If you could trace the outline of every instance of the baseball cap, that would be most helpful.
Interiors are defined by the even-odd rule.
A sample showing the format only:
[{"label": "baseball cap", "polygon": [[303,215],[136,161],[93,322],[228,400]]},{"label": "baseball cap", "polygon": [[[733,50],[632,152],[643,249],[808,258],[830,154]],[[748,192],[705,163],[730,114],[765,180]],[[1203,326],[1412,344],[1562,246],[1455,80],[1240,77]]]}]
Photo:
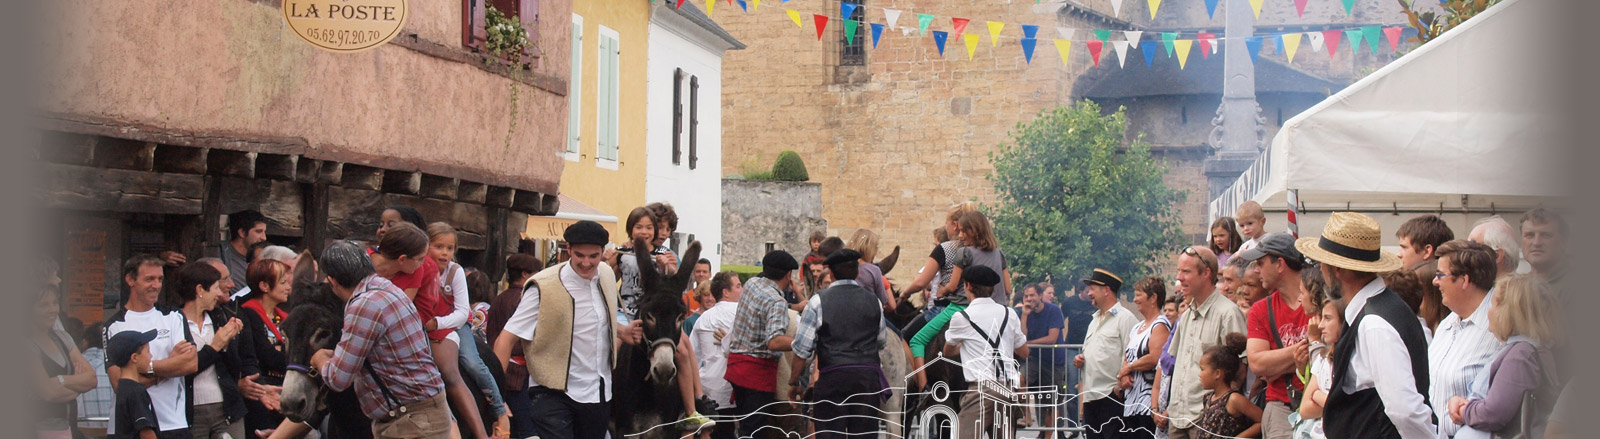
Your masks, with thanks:
[{"label": "baseball cap", "polygon": [[112,336],[106,343],[106,354],[113,365],[120,367],[126,366],[132,356],[144,346],[157,337],[158,330],[153,329],[145,332],[131,331],[123,331]]}]

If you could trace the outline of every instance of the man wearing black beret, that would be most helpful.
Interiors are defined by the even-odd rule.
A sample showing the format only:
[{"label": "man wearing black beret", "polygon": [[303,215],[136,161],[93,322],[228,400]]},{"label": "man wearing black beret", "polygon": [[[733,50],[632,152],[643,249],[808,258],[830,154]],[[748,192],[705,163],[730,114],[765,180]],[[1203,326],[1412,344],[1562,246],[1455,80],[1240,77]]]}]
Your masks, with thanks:
[{"label": "man wearing black beret", "polygon": [[[884,401],[888,385],[879,364],[879,352],[885,345],[881,329],[882,307],[877,296],[857,283],[860,254],[856,250],[842,249],[831,254],[824,262],[835,281],[810,299],[802,314],[792,347],[798,361],[793,370],[805,370],[800,366],[814,358],[820,371],[812,396],[818,437],[854,437],[875,432],[881,412],[877,409]],[[798,381],[793,381],[790,387],[798,387]]]}]

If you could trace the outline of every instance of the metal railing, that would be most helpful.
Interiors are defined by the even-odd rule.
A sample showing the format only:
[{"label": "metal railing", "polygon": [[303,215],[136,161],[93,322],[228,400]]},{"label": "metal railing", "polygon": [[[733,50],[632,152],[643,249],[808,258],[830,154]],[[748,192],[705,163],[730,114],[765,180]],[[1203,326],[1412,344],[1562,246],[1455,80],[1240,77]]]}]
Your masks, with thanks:
[{"label": "metal railing", "polygon": [[[1082,344],[1028,344],[1030,351],[1029,356],[1020,362],[1025,388],[1037,390],[1051,390],[1045,394],[1050,400],[1028,403],[1033,423],[1019,430],[1038,433],[1041,438],[1058,431],[1073,433],[1083,432],[1077,396],[1081,371],[1072,364],[1073,358],[1082,352]],[[1038,407],[1046,404],[1050,407]]]}]

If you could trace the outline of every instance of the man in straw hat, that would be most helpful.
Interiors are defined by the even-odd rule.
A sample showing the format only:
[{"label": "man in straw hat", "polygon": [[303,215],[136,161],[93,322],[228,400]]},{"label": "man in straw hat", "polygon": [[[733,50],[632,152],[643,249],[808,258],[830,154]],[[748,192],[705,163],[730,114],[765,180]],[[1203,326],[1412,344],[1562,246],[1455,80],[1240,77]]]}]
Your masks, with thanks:
[{"label": "man in straw hat", "polygon": [[1332,214],[1320,237],[1300,238],[1295,245],[1300,252],[1319,263],[1331,293],[1347,303],[1344,318],[1349,323],[1332,355],[1333,379],[1324,414],[1324,430],[1328,437],[1351,438],[1411,438],[1430,437],[1435,434],[1434,418],[1425,390],[1429,388],[1427,341],[1423,327],[1409,307],[1397,294],[1389,290],[1377,274],[1402,269],[1401,260],[1393,254],[1380,249],[1381,233],[1378,223],[1370,217],[1352,212],[1337,212]]}]

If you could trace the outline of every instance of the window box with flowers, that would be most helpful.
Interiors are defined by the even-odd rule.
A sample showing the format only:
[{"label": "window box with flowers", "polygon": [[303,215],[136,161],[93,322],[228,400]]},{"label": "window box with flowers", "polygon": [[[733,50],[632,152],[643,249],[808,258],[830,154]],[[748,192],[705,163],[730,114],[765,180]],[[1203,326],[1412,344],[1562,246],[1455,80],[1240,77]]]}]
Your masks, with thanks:
[{"label": "window box with flowers", "polygon": [[537,39],[539,0],[463,0],[465,16],[463,22],[463,45],[489,56],[485,61],[490,64],[499,63],[515,68],[530,69],[540,55],[535,43]]}]

